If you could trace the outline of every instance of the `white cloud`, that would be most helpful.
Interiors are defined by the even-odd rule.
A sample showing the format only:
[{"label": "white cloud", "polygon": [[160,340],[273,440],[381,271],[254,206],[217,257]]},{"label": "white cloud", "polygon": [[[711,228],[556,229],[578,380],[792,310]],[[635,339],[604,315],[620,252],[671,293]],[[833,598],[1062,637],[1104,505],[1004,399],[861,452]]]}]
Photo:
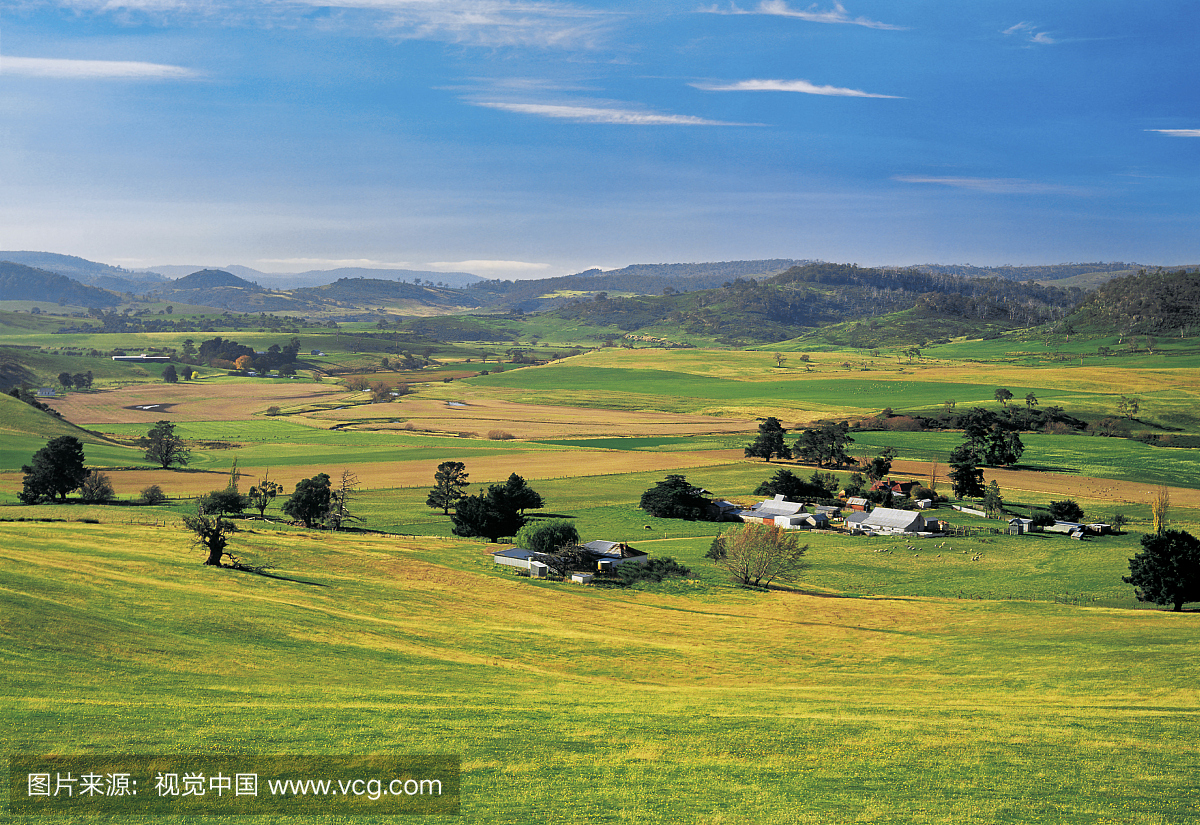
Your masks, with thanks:
[{"label": "white cloud", "polygon": [[[231,21],[293,26],[308,23],[326,28],[365,29],[392,38],[430,40],[491,47],[526,46],[557,48],[589,48],[598,45],[611,23],[623,15],[550,0],[276,0],[251,4],[242,0],[57,0],[67,7],[128,17],[137,14],[157,17],[194,16]],[[315,10],[336,12],[310,21],[309,15]]]},{"label": "white cloud", "polygon": [[931,176],[909,176],[894,176],[893,180],[906,183],[940,185],[998,194],[1085,194],[1077,188],[1020,179]]},{"label": "white cloud", "polygon": [[743,9],[731,3],[728,9],[722,9],[717,6],[700,10],[707,13],[739,15],[754,14],[781,16],[815,22],[833,24],[848,24],[883,30],[905,30],[906,27],[883,23],[862,17],[851,18],[844,6],[839,2],[834,3],[833,9],[822,11],[815,3],[805,9],[793,9],[783,0],[762,0],[755,9]]},{"label": "white cloud", "polygon": [[542,263],[502,260],[466,260],[454,262],[431,262],[424,265],[435,271],[476,271],[499,272],[543,271],[550,268],[550,264]]},{"label": "white cloud", "polygon": [[708,83],[700,82],[689,84],[704,91],[777,91],[829,96],[837,96],[869,98],[903,99],[892,95],[878,94],[847,88],[831,86],[819,86],[804,80],[783,80],[754,79],[729,83]]},{"label": "white cloud", "polygon": [[1002,31],[1005,36],[1022,35],[1027,42],[1042,45],[1053,45],[1059,42],[1059,41],[1045,32],[1037,32],[1037,25],[1026,21],[1022,21]]},{"label": "white cloud", "polygon": [[128,61],[86,60],[0,56],[0,75],[17,75],[31,77],[66,79],[164,80],[194,79],[201,76],[198,72],[182,67],[162,64]]},{"label": "white cloud", "polygon": [[258,259],[255,263],[278,265],[296,265],[318,267],[345,268],[404,269],[412,266],[409,262],[390,262],[371,259],[337,259],[315,258],[274,258],[272,259]]},{"label": "white cloud", "polygon": [[1176,137],[1200,137],[1200,129],[1150,129],[1145,131],[1160,133]]},{"label": "white cloud", "polygon": [[591,105],[527,103],[478,100],[472,101],[473,105],[548,118],[569,120],[579,123],[631,125],[743,126],[757,124],[746,124],[717,121],[686,115],[661,114],[637,109],[617,108],[611,106]]}]

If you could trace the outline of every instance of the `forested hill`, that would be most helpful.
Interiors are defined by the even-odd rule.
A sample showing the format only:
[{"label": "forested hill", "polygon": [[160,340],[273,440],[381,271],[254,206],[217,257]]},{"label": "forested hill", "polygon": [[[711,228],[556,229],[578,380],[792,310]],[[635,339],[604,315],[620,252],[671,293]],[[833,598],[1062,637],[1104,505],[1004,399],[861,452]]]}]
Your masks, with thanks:
[{"label": "forested hill", "polygon": [[1002,278],[1008,280],[1025,281],[1029,280],[1042,281],[1060,280],[1098,273],[1118,273],[1137,270],[1145,265],[1121,262],[1098,263],[1066,263],[1053,265],[980,267],[968,264],[962,265],[927,264],[918,265],[909,268],[932,274],[955,275],[974,278]]},{"label": "forested hill", "polygon": [[57,273],[7,261],[0,261],[0,296],[7,300],[33,301],[98,308],[115,306],[120,303],[120,298],[111,292],[82,284],[73,279]]},{"label": "forested hill", "polygon": [[1070,319],[1073,325],[1090,328],[1099,328],[1128,333],[1154,333],[1163,334],[1171,332],[1193,333],[1200,328],[1200,269],[1169,271],[1141,272],[1108,282],[1090,294]]},{"label": "forested hill", "polygon": [[789,259],[675,264],[640,264],[609,271],[594,269],[566,276],[545,279],[512,281],[494,280],[481,282],[468,287],[469,293],[486,305],[501,305],[528,312],[551,308],[563,304],[571,293],[624,292],[642,295],[659,295],[665,292],[685,292],[709,289],[740,278],[767,277],[803,262]]},{"label": "forested hill", "polygon": [[985,322],[1015,327],[1036,325],[1063,318],[1083,299],[1083,290],[1054,288],[996,278],[982,279],[924,273],[914,270],[881,270],[847,265],[819,263],[795,267],[767,279],[737,279],[714,289],[678,294],[637,297],[609,297],[603,294],[588,300],[577,300],[552,312],[555,316],[632,331],[661,324],[676,326],[693,333],[715,334],[729,341],[778,341],[801,334],[808,327],[912,309],[927,317],[954,318],[970,324]]},{"label": "forested hill", "polygon": [[384,306],[420,305],[425,307],[458,308],[462,309],[479,307],[480,303],[470,291],[443,287],[421,286],[400,281],[365,278],[342,278],[332,284],[291,290],[293,297],[312,302],[334,301],[344,304],[375,307]]}]

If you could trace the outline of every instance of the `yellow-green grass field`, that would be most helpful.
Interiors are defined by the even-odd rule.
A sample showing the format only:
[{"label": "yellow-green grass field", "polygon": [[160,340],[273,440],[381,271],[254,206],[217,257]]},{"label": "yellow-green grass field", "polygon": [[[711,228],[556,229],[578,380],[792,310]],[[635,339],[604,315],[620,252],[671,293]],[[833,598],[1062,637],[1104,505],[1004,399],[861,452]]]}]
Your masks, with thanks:
[{"label": "yellow-green grass field", "polygon": [[[1172,485],[1172,525],[1195,531],[1200,515],[1193,450],[1166,450],[1119,439],[1030,435],[1024,462],[1037,471],[990,470],[1014,511],[1070,494],[1096,519],[1119,509],[1131,519],[1128,534],[1079,542],[1056,536],[1008,537],[986,531],[1001,523],[939,509],[938,515],[985,531],[972,538],[909,541],[811,533],[807,568],[796,586],[759,593],[735,588],[704,554],[721,525],[651,518],[636,507],[640,493],[671,471],[718,495],[749,503],[756,485],[784,466],[806,476],[814,468],[741,459],[739,432],[749,441],[757,417],[781,408],[793,420],[940,405],[949,386],[960,404],[989,405],[996,385],[1068,408],[1099,408],[1137,387],[1154,415],[1174,415],[1196,400],[1194,374],[1129,366],[1118,378],[1057,367],[1031,371],[1001,364],[872,365],[870,373],[819,363],[810,374],[792,358],[780,369],[771,353],[607,350],[540,367],[428,386],[398,402],[370,406],[337,385],[205,379],[168,412],[137,418],[105,393],[83,394],[68,418],[108,404],[90,433],[0,396],[0,664],[0,745],[6,753],[451,753],[463,756],[463,822],[969,822],[1190,823],[1198,820],[1199,612],[1174,613],[1140,604],[1120,578],[1151,520],[1141,489],[1163,480]],[[547,500],[539,516],[571,518],[585,539],[619,540],[690,566],[689,577],[626,589],[532,582],[495,567],[484,542],[452,538],[447,516],[424,505],[434,468],[442,460],[465,460],[474,492],[517,471]],[[301,476],[352,469],[363,481],[352,510],[364,520],[352,531],[335,534],[281,526],[277,500],[266,521],[242,520],[231,549],[269,575],[203,567],[180,522],[196,493],[223,487],[235,456],[243,492],[266,470],[288,490]],[[92,466],[110,473],[123,500],[119,505],[16,505],[20,464],[57,434],[77,434]],[[954,446],[961,433],[855,433],[854,455],[897,446],[896,473],[922,478]],[[160,417],[174,418],[195,452],[188,470],[150,468],[134,440]],[[447,431],[525,428],[526,442],[426,433],[444,419]],[[156,508],[129,501],[148,483],[159,483],[174,500]],[[155,384],[122,391],[150,401],[181,389]],[[1170,383],[1177,396],[1149,397],[1154,380]]]},{"label": "yellow-green grass field", "polygon": [[[1197,819],[1197,615],[1022,602],[824,595],[709,588],[699,595],[533,583],[496,570],[477,542],[262,530],[237,535],[240,551],[275,565],[269,577],[203,566],[178,529],[84,524],[0,523],[0,653],[5,675],[0,745],[6,753],[459,754],[463,761],[462,818],[465,822],[794,823],[860,822],[1017,823],[1190,823]],[[86,817],[54,816],[44,822],[85,821]]]}]

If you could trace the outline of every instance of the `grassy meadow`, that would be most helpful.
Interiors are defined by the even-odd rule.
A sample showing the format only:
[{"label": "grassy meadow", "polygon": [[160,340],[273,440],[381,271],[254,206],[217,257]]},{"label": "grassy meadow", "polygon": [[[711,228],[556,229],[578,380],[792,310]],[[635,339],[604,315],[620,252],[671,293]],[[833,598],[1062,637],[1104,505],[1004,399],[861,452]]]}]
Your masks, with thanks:
[{"label": "grassy meadow", "polygon": [[6,584],[1,593],[6,696],[2,742],[6,752],[185,753],[457,753],[463,757],[463,820],[483,822],[1189,822],[1198,815],[1194,784],[1200,762],[1194,740],[1196,634],[1191,615],[1043,603],[785,592],[751,593],[701,583],[696,594],[536,584],[496,571],[475,542],[254,529],[238,539],[248,556],[272,561],[271,577],[201,567],[178,529],[77,524],[0,523]]},{"label": "grassy meadow", "polygon": [[[1026,341],[931,345],[920,362],[850,349],[767,351],[602,349],[543,365],[472,377],[480,346],[440,346],[440,378],[391,403],[370,404],[335,381],[257,381],[213,375],[187,385],[116,381],[59,402],[66,422],[0,395],[0,745],[5,753],[290,754],[450,753],[463,757],[462,816],[443,820],[488,823],[1122,823],[1172,825],[1200,821],[1197,670],[1200,665],[1200,614],[1143,606],[1120,579],[1151,520],[1144,491],[1161,482],[1173,488],[1173,526],[1200,527],[1199,450],[1158,448],[1123,439],[1026,433],[1021,467],[993,472],[1013,513],[1071,494],[1091,517],[1128,516],[1127,534],[1081,541],[1050,535],[993,535],[997,522],[942,509],[936,515],[983,530],[975,537],[915,541],[809,533],[806,570],[796,585],[757,592],[735,587],[704,554],[722,525],[653,518],[636,508],[641,493],[672,471],[724,498],[750,503],[754,488],[783,466],[807,476],[814,468],[741,458],[762,415],[796,422],[937,409],[946,401],[995,408],[996,386],[1086,418],[1111,414],[1123,393],[1143,400],[1138,424],[1200,435],[1193,355],[1179,351],[1069,362],[1012,353]],[[546,499],[537,517],[569,517],[585,539],[614,539],[689,566],[688,577],[624,588],[529,581],[494,565],[486,542],[453,537],[448,517],[424,504],[438,462],[465,461],[474,492],[517,471]],[[282,524],[278,499],[265,520],[243,519],[230,547],[261,573],[204,567],[181,524],[196,494],[224,487],[236,457],[243,492],[267,471],[286,488],[317,472],[358,474],[354,529],[336,534]],[[120,501],[113,505],[19,505],[20,467],[47,439],[65,433],[83,440],[88,465],[112,475]],[[855,456],[895,446],[898,477],[924,478],[958,444],[961,433],[853,432]],[[135,442],[159,417],[173,420],[194,451],[187,469],[152,468]],[[322,349],[327,364],[374,369],[383,353],[354,352],[342,336],[303,331],[303,350]],[[28,316],[13,315],[0,340],[47,338]],[[158,482],[172,499],[162,506],[135,505],[137,490]],[[39,351],[34,371],[55,373],[73,355]],[[62,345],[105,347],[99,332]],[[95,817],[21,817],[40,825]],[[264,333],[254,345],[286,341],[287,335]],[[537,331],[571,341],[568,329]],[[517,437],[489,440],[493,427]],[[165,821],[218,821],[179,815]]]}]

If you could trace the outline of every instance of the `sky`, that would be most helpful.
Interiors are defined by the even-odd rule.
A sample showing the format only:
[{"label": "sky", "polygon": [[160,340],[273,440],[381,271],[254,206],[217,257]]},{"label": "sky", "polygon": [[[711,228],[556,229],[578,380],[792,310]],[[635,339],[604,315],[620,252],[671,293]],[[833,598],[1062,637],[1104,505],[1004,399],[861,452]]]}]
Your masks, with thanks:
[{"label": "sky", "polygon": [[811,5],[801,0],[661,0],[5,0],[0,5],[0,249],[51,251],[133,268],[162,264],[243,265],[271,273],[350,266],[467,271],[489,278],[546,277],[629,264],[790,258],[876,265],[933,263],[989,265],[1113,261],[1169,265],[1200,264],[1200,5],[1192,1],[1037,0],[825,0]]}]

